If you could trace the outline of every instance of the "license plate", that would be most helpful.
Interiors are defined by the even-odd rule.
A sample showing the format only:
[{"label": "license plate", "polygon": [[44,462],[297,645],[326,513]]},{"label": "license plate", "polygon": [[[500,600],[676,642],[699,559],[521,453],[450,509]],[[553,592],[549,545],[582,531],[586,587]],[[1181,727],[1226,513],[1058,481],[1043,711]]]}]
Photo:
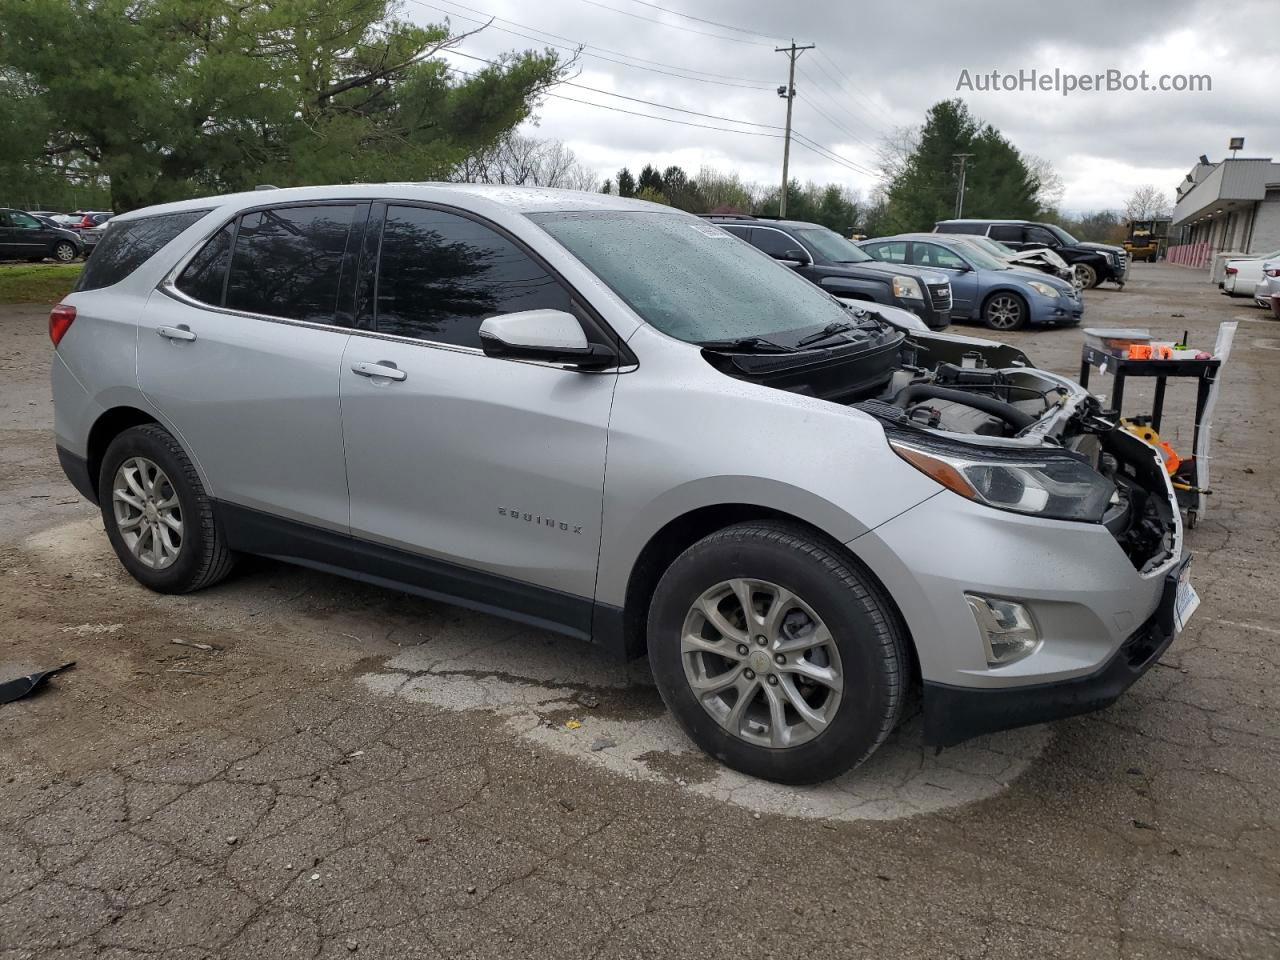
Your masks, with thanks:
[{"label": "license plate", "polygon": [[1175,597],[1174,612],[1176,628],[1180,632],[1201,603],[1197,592],[1189,580],[1190,563],[1186,562],[1179,572]]}]

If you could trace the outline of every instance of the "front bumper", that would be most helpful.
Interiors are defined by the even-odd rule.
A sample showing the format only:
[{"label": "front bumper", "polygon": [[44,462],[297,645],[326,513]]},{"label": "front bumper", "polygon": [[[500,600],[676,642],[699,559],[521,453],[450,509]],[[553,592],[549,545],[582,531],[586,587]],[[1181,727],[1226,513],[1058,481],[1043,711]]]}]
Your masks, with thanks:
[{"label": "front bumper", "polygon": [[1079,323],[1083,319],[1084,303],[1078,298],[1070,298],[1063,296],[1052,298],[1033,296],[1030,301],[1030,311],[1029,320],[1032,325],[1053,326],[1066,326]]},{"label": "front bumper", "polygon": [[1163,655],[1177,634],[1174,613],[1177,591],[1177,570],[1166,575],[1164,591],[1155,613],[1100,667],[1091,674],[1060,681],[1000,689],[979,689],[925,681],[923,694],[924,740],[930,746],[949,747],[984,734],[1067,718],[1103,709],[1113,703]]},{"label": "front bumper", "polygon": [[920,317],[931,330],[943,330],[950,324],[950,309],[940,309],[919,300],[900,299],[890,304],[899,308],[904,309]]}]

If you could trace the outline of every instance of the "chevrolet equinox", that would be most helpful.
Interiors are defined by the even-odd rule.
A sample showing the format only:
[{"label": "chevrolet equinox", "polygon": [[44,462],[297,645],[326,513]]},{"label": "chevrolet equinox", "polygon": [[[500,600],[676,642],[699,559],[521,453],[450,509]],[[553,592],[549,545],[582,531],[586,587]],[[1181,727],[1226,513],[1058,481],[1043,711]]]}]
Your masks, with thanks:
[{"label": "chevrolet equinox", "polygon": [[196,590],[225,578],[239,553],[264,555],[497,614],[587,640],[625,657],[647,653],[660,694],[688,735],[705,751],[740,771],[788,783],[819,781],[862,762],[890,735],[909,702],[921,704],[925,741],[941,747],[1000,729],[1081,713],[1110,704],[1160,656],[1195,605],[1173,491],[1158,454],[1111,419],[1092,395],[1007,346],[931,332],[841,301],[704,219],[643,202],[587,193],[463,185],[387,184],[268,190],[154,206],[117,217],[77,286],[50,314],[58,454],[69,479],[100,508],[109,542],[132,577],[162,594]]}]

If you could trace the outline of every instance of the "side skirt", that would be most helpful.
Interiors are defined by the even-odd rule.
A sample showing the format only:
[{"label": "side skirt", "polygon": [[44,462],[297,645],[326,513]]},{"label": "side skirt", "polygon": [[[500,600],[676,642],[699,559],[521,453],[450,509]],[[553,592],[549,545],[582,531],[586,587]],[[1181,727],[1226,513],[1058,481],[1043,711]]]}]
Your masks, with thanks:
[{"label": "side skirt", "polygon": [[233,550],[259,555],[491,614],[584,640],[597,642],[620,656],[622,652],[609,629],[593,631],[593,623],[618,623],[621,612],[608,605],[599,605],[586,598],[481,571],[328,530],[223,501],[216,502],[216,516],[229,545]]}]

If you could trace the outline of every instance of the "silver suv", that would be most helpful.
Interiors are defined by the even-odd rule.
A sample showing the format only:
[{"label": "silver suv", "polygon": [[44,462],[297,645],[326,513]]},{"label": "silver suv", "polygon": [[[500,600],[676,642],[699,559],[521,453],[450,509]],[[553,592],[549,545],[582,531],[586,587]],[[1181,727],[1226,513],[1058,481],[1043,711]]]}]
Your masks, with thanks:
[{"label": "silver suv", "polygon": [[225,578],[239,553],[266,555],[494,613],[591,641],[623,657],[647,653],[661,694],[692,740],[736,769],[782,782],[829,778],[870,756],[918,695],[928,743],[947,746],[982,733],[1096,709],[1112,701],[1160,655],[1193,605],[1174,494],[1157,453],[1103,415],[1095,398],[1067,379],[1034,368],[1017,349],[891,322],[888,309],[855,310],[707,221],[664,207],[588,193],[450,185],[389,184],[262,191],[158,206],[119,216],[50,322],[58,452],[69,479],[101,508],[107,535],[126,570],[151,589],[175,594]]}]

